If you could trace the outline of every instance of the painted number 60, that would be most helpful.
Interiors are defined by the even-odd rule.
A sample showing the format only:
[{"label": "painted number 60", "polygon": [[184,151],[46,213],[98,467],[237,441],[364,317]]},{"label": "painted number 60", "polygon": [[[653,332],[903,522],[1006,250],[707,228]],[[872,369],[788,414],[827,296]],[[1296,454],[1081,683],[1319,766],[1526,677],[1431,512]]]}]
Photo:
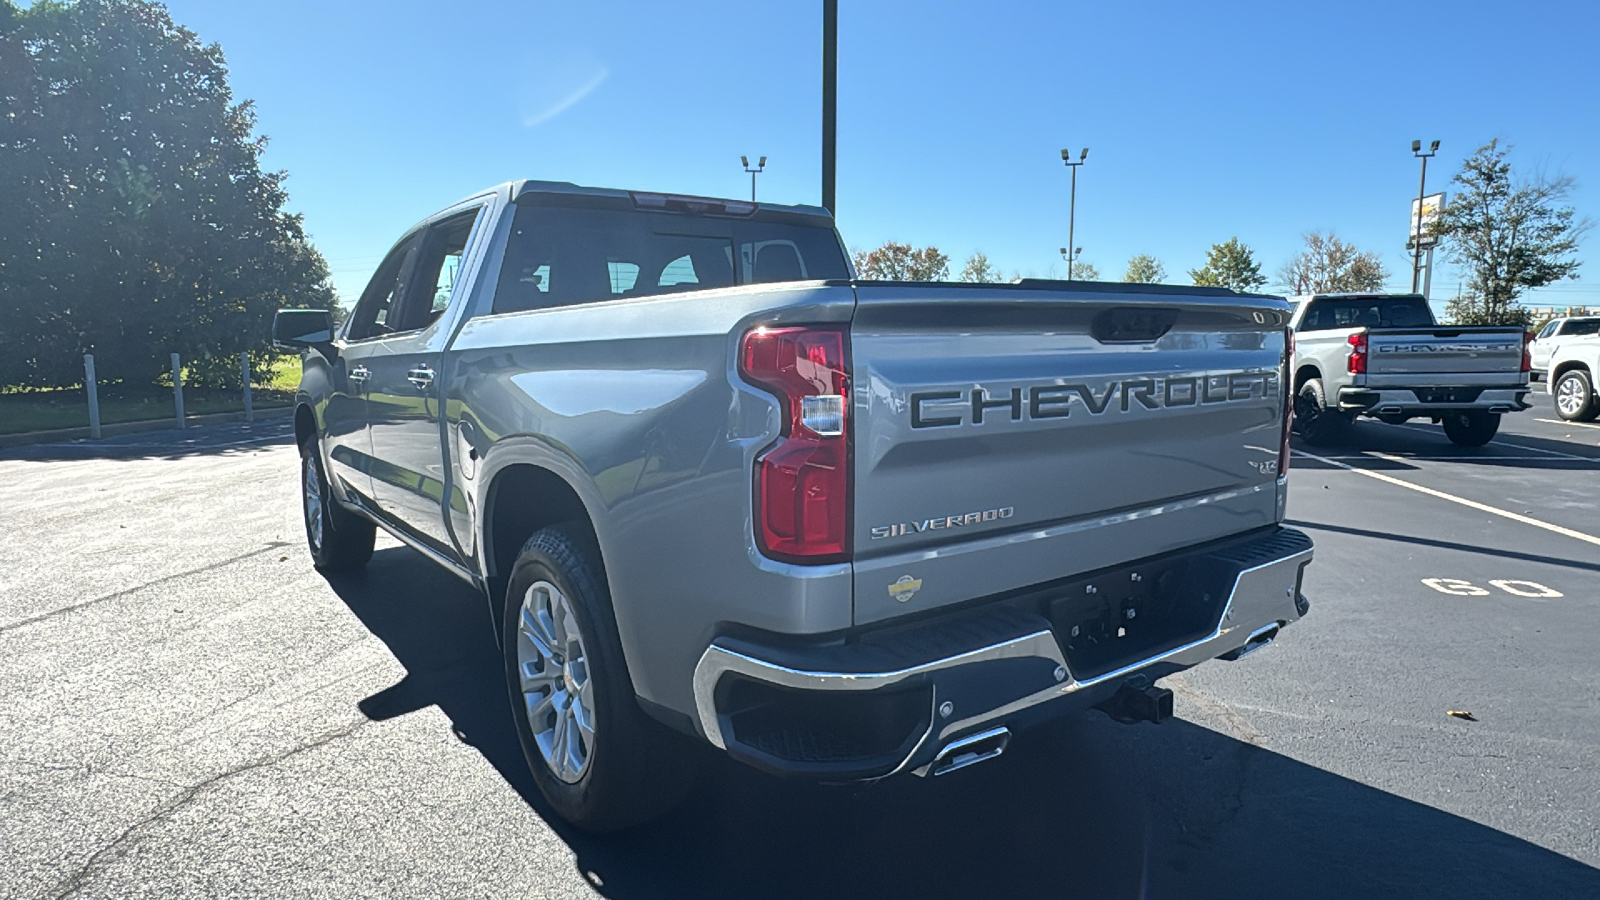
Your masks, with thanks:
[{"label": "painted number 60", "polygon": [[[1560,592],[1533,581],[1521,580],[1490,580],[1488,584],[1505,592],[1516,596],[1528,598],[1559,598],[1565,596]],[[1425,578],[1420,581],[1431,588],[1442,593],[1458,596],[1488,596],[1491,592],[1468,581],[1452,578]]]}]

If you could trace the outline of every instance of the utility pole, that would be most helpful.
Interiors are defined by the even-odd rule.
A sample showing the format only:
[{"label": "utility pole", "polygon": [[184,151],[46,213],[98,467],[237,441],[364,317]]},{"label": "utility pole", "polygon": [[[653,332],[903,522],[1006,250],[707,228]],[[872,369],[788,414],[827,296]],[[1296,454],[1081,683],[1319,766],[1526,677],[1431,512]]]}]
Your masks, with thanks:
[{"label": "utility pole", "polygon": [[1426,153],[1422,151],[1422,141],[1413,139],[1412,146],[1413,155],[1421,160],[1421,173],[1418,196],[1414,238],[1412,242],[1413,256],[1413,275],[1411,293],[1418,293],[1421,288],[1421,268],[1423,235],[1422,229],[1423,204],[1425,192],[1427,160],[1434,156],[1441,142],[1435,139]]},{"label": "utility pole", "polygon": [[837,218],[836,199],[836,111],[837,89],[837,36],[838,0],[824,0],[823,5],[822,184],[822,206]]},{"label": "utility pole", "polygon": [[756,178],[764,169],[766,162],[766,156],[761,156],[756,167],[751,167],[747,156],[741,156],[741,163],[744,167],[744,171],[751,175],[751,200],[753,204],[756,200]]},{"label": "utility pole", "polygon": [[1077,253],[1082,251],[1075,244],[1075,209],[1076,175],[1077,168],[1083,164],[1090,149],[1084,147],[1076,161],[1072,160],[1070,149],[1062,149],[1061,156],[1064,163],[1071,170],[1071,197],[1069,205],[1069,247],[1074,247],[1074,252],[1070,254],[1063,247],[1062,252],[1068,263],[1067,281],[1073,280],[1073,267]]}]

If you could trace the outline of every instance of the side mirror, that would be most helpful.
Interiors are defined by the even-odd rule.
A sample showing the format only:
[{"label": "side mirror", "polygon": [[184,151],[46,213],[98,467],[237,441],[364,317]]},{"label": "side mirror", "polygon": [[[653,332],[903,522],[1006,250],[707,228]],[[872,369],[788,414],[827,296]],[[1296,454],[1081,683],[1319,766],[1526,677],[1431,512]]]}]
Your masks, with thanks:
[{"label": "side mirror", "polygon": [[330,343],[333,335],[333,320],[330,312],[322,309],[281,309],[276,312],[272,326],[272,342],[276,348],[290,350],[300,350]]}]

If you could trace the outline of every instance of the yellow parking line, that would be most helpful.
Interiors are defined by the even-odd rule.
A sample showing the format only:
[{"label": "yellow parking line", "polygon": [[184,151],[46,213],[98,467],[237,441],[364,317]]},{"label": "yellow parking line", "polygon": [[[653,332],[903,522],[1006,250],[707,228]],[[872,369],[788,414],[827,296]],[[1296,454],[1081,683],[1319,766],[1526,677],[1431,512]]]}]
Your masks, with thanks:
[{"label": "yellow parking line", "polygon": [[[1495,515],[1588,543],[1600,547],[1600,537],[1577,531],[1410,482],[1382,473],[1349,465],[1345,463],[1299,450],[1293,450],[1295,454],[1398,486],[1452,502],[1483,512]],[[1405,462],[1405,458],[1375,452],[1377,457],[1390,461]]]}]

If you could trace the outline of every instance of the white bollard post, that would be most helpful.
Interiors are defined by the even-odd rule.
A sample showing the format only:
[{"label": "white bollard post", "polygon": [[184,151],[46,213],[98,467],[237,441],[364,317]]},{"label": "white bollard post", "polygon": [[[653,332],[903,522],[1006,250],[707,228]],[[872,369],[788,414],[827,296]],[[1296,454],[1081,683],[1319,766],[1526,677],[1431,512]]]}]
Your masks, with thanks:
[{"label": "white bollard post", "polygon": [[85,376],[85,387],[88,401],[91,438],[97,440],[101,438],[101,428],[97,389],[97,381],[93,354],[84,354]]},{"label": "white bollard post", "polygon": [[185,429],[185,418],[180,360],[180,355],[175,352],[171,354],[172,377],[174,384],[174,392],[176,423],[178,429]]},{"label": "white bollard post", "polygon": [[248,352],[241,353],[243,384],[244,415],[246,423],[253,423],[253,413],[251,391],[251,372]]}]

